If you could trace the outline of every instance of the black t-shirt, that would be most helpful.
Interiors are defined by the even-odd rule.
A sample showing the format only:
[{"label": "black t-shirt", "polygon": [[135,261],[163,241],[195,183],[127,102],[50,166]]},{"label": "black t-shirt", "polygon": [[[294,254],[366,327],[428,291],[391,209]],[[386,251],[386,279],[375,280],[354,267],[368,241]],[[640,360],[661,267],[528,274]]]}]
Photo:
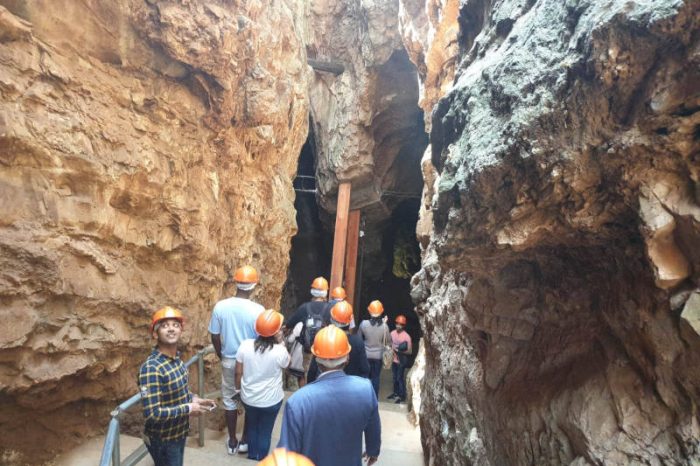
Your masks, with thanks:
[{"label": "black t-shirt", "polygon": [[324,317],[324,322],[326,318],[325,314],[330,311],[326,309],[328,303],[325,301],[310,301],[302,304],[285,324],[286,328],[293,329],[300,321],[305,325],[310,314],[321,313]]}]

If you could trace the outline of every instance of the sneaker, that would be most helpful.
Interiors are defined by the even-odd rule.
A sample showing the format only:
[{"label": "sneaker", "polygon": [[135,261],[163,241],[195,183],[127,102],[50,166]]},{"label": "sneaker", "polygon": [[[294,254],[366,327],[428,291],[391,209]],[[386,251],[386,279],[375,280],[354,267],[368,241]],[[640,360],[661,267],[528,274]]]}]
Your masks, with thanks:
[{"label": "sneaker", "polygon": [[[230,437],[226,436],[226,446],[228,455],[235,455],[238,451],[240,444],[241,443],[236,444],[233,448],[231,445],[230,441]],[[247,450],[247,445],[246,447],[246,452]]]},{"label": "sneaker", "polygon": [[249,453],[248,452],[248,447],[247,443],[239,443],[238,446],[237,450],[239,454]]},{"label": "sneaker", "polygon": [[390,400],[396,398],[397,396],[397,394],[393,393],[386,397]]},{"label": "sneaker", "polygon": [[405,401],[406,400],[402,398],[398,398],[398,396],[395,401],[396,404],[404,403]]}]

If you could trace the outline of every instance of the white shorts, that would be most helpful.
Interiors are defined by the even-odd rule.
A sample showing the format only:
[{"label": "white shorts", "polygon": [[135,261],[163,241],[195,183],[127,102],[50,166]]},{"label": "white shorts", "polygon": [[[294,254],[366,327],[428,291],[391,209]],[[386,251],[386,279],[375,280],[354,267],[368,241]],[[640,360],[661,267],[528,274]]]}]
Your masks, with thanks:
[{"label": "white shorts", "polygon": [[223,357],[221,361],[222,367],[222,378],[221,389],[223,405],[225,410],[230,411],[238,410],[238,402],[233,398],[238,392],[235,388],[235,378],[236,358],[227,358]]}]

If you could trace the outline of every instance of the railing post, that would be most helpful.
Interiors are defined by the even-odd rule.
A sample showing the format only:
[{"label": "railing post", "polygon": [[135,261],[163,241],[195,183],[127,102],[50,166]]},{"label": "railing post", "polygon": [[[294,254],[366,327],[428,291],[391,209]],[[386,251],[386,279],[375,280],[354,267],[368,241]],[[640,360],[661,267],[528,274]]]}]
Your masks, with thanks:
[{"label": "railing post", "polygon": [[120,430],[119,411],[117,410],[113,417],[116,421],[117,426],[115,439],[114,441],[114,445],[112,453],[112,462],[113,466],[120,466],[121,461],[120,460]]},{"label": "railing post", "polygon": [[[201,350],[198,354],[199,357],[198,362],[198,391],[200,399],[205,397],[204,386],[204,350]],[[206,423],[206,416],[203,412],[198,419],[199,430],[199,434],[198,443],[200,447],[204,447],[205,440],[204,431]]]}]

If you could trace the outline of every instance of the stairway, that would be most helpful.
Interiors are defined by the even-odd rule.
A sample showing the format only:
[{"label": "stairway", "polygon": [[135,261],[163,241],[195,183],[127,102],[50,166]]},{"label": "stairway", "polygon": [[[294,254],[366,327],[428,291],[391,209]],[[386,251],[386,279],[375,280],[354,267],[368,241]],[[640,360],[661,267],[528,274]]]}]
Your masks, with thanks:
[{"label": "stairway", "polygon": [[[382,451],[376,466],[423,466],[423,456],[419,430],[408,422],[406,405],[398,405],[388,402],[380,401],[380,414],[382,426]],[[207,430],[205,436],[205,447],[198,447],[196,437],[189,437],[185,454],[185,466],[208,466],[224,463],[228,465],[255,465],[254,461],[246,459],[244,455],[228,456],[224,444],[226,434],[222,431]],[[77,448],[54,459],[54,466],[95,466],[99,461],[104,440],[104,435],[87,441]],[[142,439],[122,434],[120,440],[122,460],[141,445]],[[382,375],[382,384],[380,392],[380,400],[384,400],[386,396],[391,390],[391,372],[385,371]],[[272,436],[273,448],[277,443],[280,432],[283,407],[276,421]],[[153,466],[152,460],[147,456],[138,463],[139,466]]]}]

